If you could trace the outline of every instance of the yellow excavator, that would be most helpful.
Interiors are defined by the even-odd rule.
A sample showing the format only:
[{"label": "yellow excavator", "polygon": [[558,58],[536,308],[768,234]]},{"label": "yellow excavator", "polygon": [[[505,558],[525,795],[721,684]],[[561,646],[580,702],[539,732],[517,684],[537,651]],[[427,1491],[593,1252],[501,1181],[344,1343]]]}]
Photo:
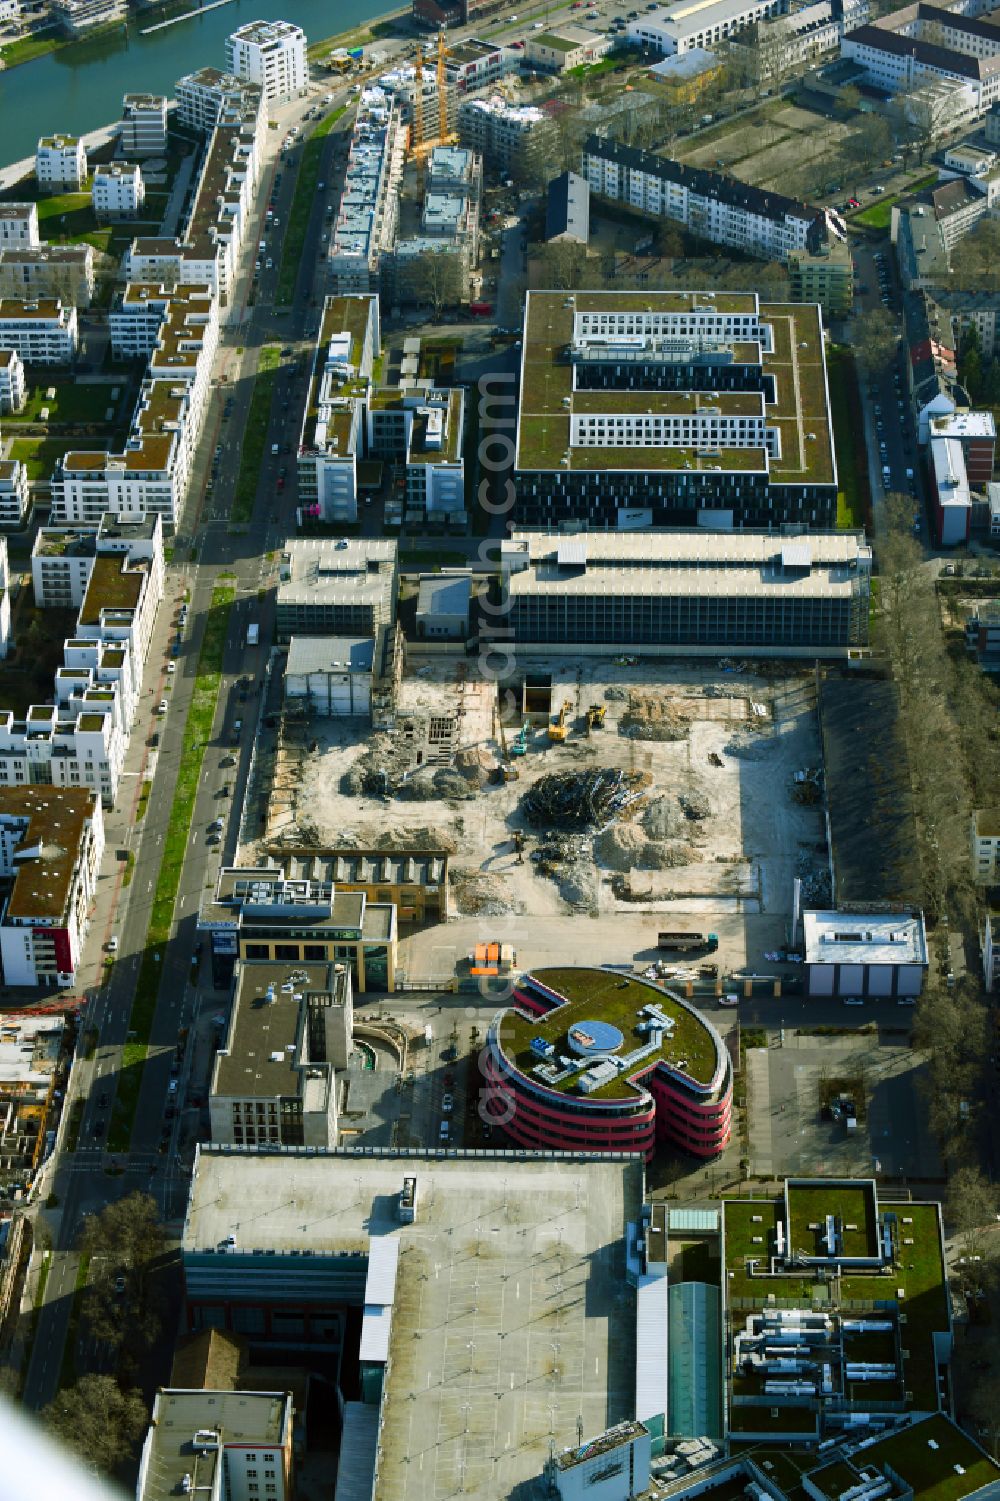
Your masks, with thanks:
[{"label": "yellow excavator", "polygon": [[573,706],[572,701],[566,699],[563,703],[558,716],[550,721],[548,727],[548,736],[551,742],[563,743],[566,739],[568,732],[566,722],[567,715],[572,711]]}]

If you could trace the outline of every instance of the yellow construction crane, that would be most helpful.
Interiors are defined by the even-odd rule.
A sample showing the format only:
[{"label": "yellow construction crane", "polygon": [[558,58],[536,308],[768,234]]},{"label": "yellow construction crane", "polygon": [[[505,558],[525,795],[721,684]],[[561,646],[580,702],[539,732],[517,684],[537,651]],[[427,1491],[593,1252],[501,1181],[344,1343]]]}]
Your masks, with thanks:
[{"label": "yellow construction crane", "polygon": [[439,144],[444,144],[448,138],[448,128],[446,90],[446,71],[445,60],[451,51],[445,47],[444,32],[440,31],[438,36],[437,74],[438,114],[438,126]]},{"label": "yellow construction crane", "polygon": [[418,46],[415,58],[415,81],[413,106],[414,128],[413,150],[415,154],[422,150],[423,140],[423,100],[422,96],[423,74],[423,50]]},{"label": "yellow construction crane", "polygon": [[423,50],[418,47],[415,58],[415,82],[413,112],[414,124],[413,153],[421,159],[437,145],[445,144],[452,139],[448,127],[446,59],[451,53],[441,32],[438,36],[436,71],[438,122],[437,138],[425,139],[423,88],[424,66],[425,60]]}]

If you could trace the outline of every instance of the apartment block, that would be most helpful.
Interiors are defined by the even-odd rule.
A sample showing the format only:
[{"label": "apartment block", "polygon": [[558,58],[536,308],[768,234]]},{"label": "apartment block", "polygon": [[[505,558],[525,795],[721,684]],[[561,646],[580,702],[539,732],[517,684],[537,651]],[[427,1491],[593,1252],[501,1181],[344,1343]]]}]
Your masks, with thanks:
[{"label": "apartment block", "polygon": [[25,364],[63,365],[72,363],[78,350],[78,323],[76,307],[64,305],[58,297],[28,302],[19,302],[9,299],[0,299],[0,347],[16,351]]},{"label": "apartment block", "polygon": [[123,98],[123,110],[119,133],[119,153],[127,160],[141,160],[165,155],[167,150],[167,99],[163,95],[147,93],[128,93]]},{"label": "apartment block", "polygon": [[234,75],[261,88],[265,102],[269,105],[286,102],[301,96],[310,84],[305,34],[301,28],[283,20],[250,22],[229,36],[226,43],[226,67]]},{"label": "apartment block", "polygon": [[978,885],[994,885],[1000,882],[1000,813],[995,809],[979,809],[974,812],[971,822],[971,851],[973,878]]},{"label": "apartment block", "polygon": [[337,1072],[346,1070],[353,1044],[353,1013],[350,969],[347,964],[242,962],[237,969],[235,995],[225,1040],[214,1061],[208,1102],[212,1142],[236,1145],[337,1147],[338,1141]]},{"label": "apartment block", "polygon": [[261,100],[260,86],[213,67],[205,67],[178,80],[175,88],[179,123],[202,134],[208,134],[235,111],[258,110]]},{"label": "apartment block", "polygon": [[55,245],[44,243],[36,247],[22,245],[0,250],[0,299],[31,301],[58,299],[79,309],[89,308],[93,298],[95,283],[93,247],[86,243],[75,245]]},{"label": "apartment block", "polygon": [[872,554],[861,532],[641,531],[599,533],[516,532],[501,544],[501,566],[508,609],[502,619],[519,651],[569,650],[600,655],[640,649],[646,654],[705,655],[734,652],[747,656],[841,657],[868,644]]},{"label": "apartment block", "polygon": [[360,95],[343,185],[328,252],[328,277],[332,291],[342,294],[378,292],[382,257],[395,246],[399,207],[399,195],[405,155],[406,133],[396,100],[379,86],[368,86]]},{"label": "apartment block", "polygon": [[3,786],[0,790],[0,952],[4,983],[9,986],[74,985],[88,927],[105,843],[101,799],[85,787]]},{"label": "apartment block", "polygon": [[16,349],[0,348],[0,415],[20,412],[26,401],[26,386],[23,363]]},{"label": "apartment block", "polygon": [[694,292],[580,293],[528,292],[526,299],[514,473],[518,525],[547,528],[573,522],[602,529],[693,526],[770,529],[785,522],[831,530],[836,519],[837,474],[827,386],[821,311],[813,304],[763,304],[754,293],[719,294]]},{"label": "apartment block", "polygon": [[356,521],[358,513],[357,462],[363,455],[363,399],[369,388],[374,360],[380,349],[378,297],[371,295],[327,298],[319,325],[299,443],[297,465],[299,498],[306,515],[315,515],[326,521]]},{"label": "apartment block", "polygon": [[160,1501],[168,1495],[193,1495],[209,1501],[288,1501],[294,1494],[293,1402],[290,1393],[201,1389],[192,1390],[160,1388],[155,1395],[151,1423],[142,1449],[135,1501]]},{"label": "apartment block", "polygon": [[820,246],[814,251],[804,249],[791,251],[788,258],[791,297],[796,302],[819,304],[828,319],[849,316],[853,307],[853,264],[850,249],[846,242],[835,241]]},{"label": "apartment block", "polygon": [[47,192],[80,191],[86,183],[88,168],[86,152],[81,138],[67,135],[51,135],[40,138],[36,151],[35,167],[36,177],[40,190]]},{"label": "apartment block", "polygon": [[[840,54],[863,67],[871,84],[889,94],[910,94],[926,84],[940,84],[969,96],[973,116],[985,114],[1000,98],[1000,25],[993,11],[981,16],[961,14],[961,7],[950,8],[918,1],[845,33]],[[959,118],[956,110],[942,106],[940,113],[951,129]]]},{"label": "apartment block", "polygon": [[[10,580],[7,543],[6,538],[0,537],[0,658],[6,657],[11,643],[11,609]],[[2,482],[2,472],[0,472],[0,482]]]},{"label": "apartment block", "polygon": [[145,200],[145,188],[141,168],[136,164],[113,163],[96,169],[93,177],[92,200],[95,215],[99,221],[121,220],[139,217]]},{"label": "apartment block", "polygon": [[488,168],[521,177],[531,174],[553,149],[555,131],[551,118],[538,107],[512,105],[501,94],[486,98],[465,99],[460,103],[457,113],[457,125],[461,144],[479,153]]},{"label": "apartment block", "polygon": [[460,41],[450,48],[445,63],[447,85],[458,94],[471,94],[494,84],[508,73],[518,72],[522,55],[519,50],[497,43],[493,43],[477,38],[468,38]]},{"label": "apartment block", "polygon": [[21,460],[0,460],[0,526],[14,528],[21,527],[27,517],[29,505],[29,489],[26,466]]},{"label": "apartment block", "polygon": [[36,203],[12,203],[0,203],[0,251],[21,247],[36,248],[40,245],[37,208]]},{"label": "apartment block", "polygon": [[713,243],[727,245],[768,260],[786,261],[793,250],[818,248],[832,238],[846,241],[846,227],[835,211],[821,209],[707,169],[689,167],[656,154],[606,138],[591,135],[584,145],[583,172],[593,193],[650,214],[671,219]]},{"label": "apartment block", "polygon": [[127,15],[127,0],[53,0],[51,7],[52,18],[71,36],[85,36],[99,29],[120,23]]}]

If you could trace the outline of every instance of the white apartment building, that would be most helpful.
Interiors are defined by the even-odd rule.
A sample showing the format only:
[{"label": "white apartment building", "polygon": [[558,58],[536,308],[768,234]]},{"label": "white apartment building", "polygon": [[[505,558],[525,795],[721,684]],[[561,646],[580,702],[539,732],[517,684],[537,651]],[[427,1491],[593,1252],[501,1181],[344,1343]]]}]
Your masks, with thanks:
[{"label": "white apartment building", "polygon": [[40,138],[36,151],[36,177],[40,188],[46,192],[79,191],[84,187],[88,170],[87,157],[82,138],[66,135],[51,135]]},{"label": "white apartment building", "polygon": [[251,22],[241,27],[228,37],[226,44],[226,67],[235,76],[260,87],[267,104],[281,103],[300,97],[309,85],[306,35],[301,28],[283,20]]},{"label": "white apartment building", "polygon": [[18,413],[24,405],[27,393],[23,363],[16,349],[0,348],[0,414]]},{"label": "white apartment building", "polygon": [[7,544],[6,538],[0,538],[0,658],[6,657],[11,644],[11,614],[10,581]]},{"label": "white apartment building", "polygon": [[78,347],[78,321],[76,307],[64,306],[60,299],[53,298],[24,303],[6,299],[0,300],[0,348],[15,350],[25,364],[69,364],[75,358]]},{"label": "white apartment building", "polygon": [[696,47],[710,50],[754,24],[785,14],[789,8],[788,0],[679,0],[629,23],[626,34],[630,42],[648,47],[664,56],[681,55]]},{"label": "white apartment building", "polygon": [[0,952],[4,985],[15,986],[50,984],[73,986],[90,921],[105,840],[101,800],[91,791],[81,787],[27,786],[0,788],[0,882],[4,886],[0,907]]},{"label": "white apartment building", "polygon": [[364,436],[362,395],[369,389],[374,360],[380,349],[379,301],[374,294],[327,298],[319,325],[298,449],[297,471],[299,500],[306,512],[327,521],[356,521],[358,516],[357,462],[362,453]]},{"label": "white apartment building", "polygon": [[[912,94],[922,86],[933,82],[945,85],[963,99],[969,98],[974,116],[982,115],[1000,100],[1000,29],[987,16],[981,19],[921,1],[845,33],[840,52],[864,68],[872,85],[890,94]],[[943,100],[939,108],[943,129],[950,128],[957,115]],[[959,124],[969,115],[963,108]]]},{"label": "white apartment building", "polygon": [[512,105],[501,94],[486,98],[466,99],[458,106],[457,123],[461,143],[481,154],[489,167],[502,171],[521,172],[552,143],[553,127],[550,117],[537,107]]},{"label": "white apartment building", "polygon": [[377,292],[382,258],[395,244],[398,223],[399,197],[405,154],[406,134],[396,101],[380,86],[366,87],[360,96],[341,197],[328,251],[328,271],[331,290],[340,295]]},{"label": "white apartment building", "polygon": [[0,460],[0,525],[8,527],[21,527],[28,513],[29,491],[26,466],[20,460]]},{"label": "white apartment building", "polygon": [[191,129],[207,134],[236,111],[259,108],[262,96],[259,86],[212,67],[205,67],[178,80],[175,88],[179,122]]},{"label": "white apartment building", "polygon": [[92,200],[95,215],[99,221],[118,220],[138,217],[145,201],[145,188],[141,168],[136,164],[113,163],[96,169],[93,177]]},{"label": "white apartment building", "polygon": [[40,245],[37,208],[35,203],[12,203],[0,203],[0,251],[18,247],[36,248]]},{"label": "white apartment building", "polygon": [[51,10],[52,18],[62,26],[71,36],[83,36],[99,28],[121,22],[127,14],[126,0],[52,0]]},{"label": "white apartment building", "polygon": [[119,132],[119,153],[127,159],[143,159],[165,155],[167,148],[167,96],[148,93],[128,93],[123,98],[123,112]]},{"label": "white apartment building", "polygon": [[16,22],[19,18],[20,14],[20,0],[0,0],[0,23]]},{"label": "white apartment building", "polygon": [[995,809],[979,809],[974,812],[971,823],[971,849],[973,878],[977,885],[994,885],[1000,882],[1000,813]]},{"label": "white apartment building", "polygon": [[846,227],[836,214],[708,170],[689,167],[647,151],[592,135],[584,145],[583,172],[594,194],[676,221],[713,243],[733,246],[764,259],[785,261],[792,250],[817,248],[829,238],[846,238]]},{"label": "white apartment building", "polygon": [[0,249],[0,299],[12,298],[22,302],[58,298],[78,308],[88,308],[93,298],[95,283],[93,247],[87,243],[62,245],[54,245],[44,242],[37,246],[13,246],[8,249]]}]

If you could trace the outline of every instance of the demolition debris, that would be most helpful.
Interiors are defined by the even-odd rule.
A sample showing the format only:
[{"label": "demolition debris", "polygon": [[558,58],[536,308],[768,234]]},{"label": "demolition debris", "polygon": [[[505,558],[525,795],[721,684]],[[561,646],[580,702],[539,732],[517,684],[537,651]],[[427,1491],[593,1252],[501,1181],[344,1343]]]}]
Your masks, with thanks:
[{"label": "demolition debris", "polygon": [[599,829],[622,817],[640,801],[652,783],[651,776],[607,768],[545,775],[539,780],[522,799],[522,811],[529,824],[574,829]]}]

